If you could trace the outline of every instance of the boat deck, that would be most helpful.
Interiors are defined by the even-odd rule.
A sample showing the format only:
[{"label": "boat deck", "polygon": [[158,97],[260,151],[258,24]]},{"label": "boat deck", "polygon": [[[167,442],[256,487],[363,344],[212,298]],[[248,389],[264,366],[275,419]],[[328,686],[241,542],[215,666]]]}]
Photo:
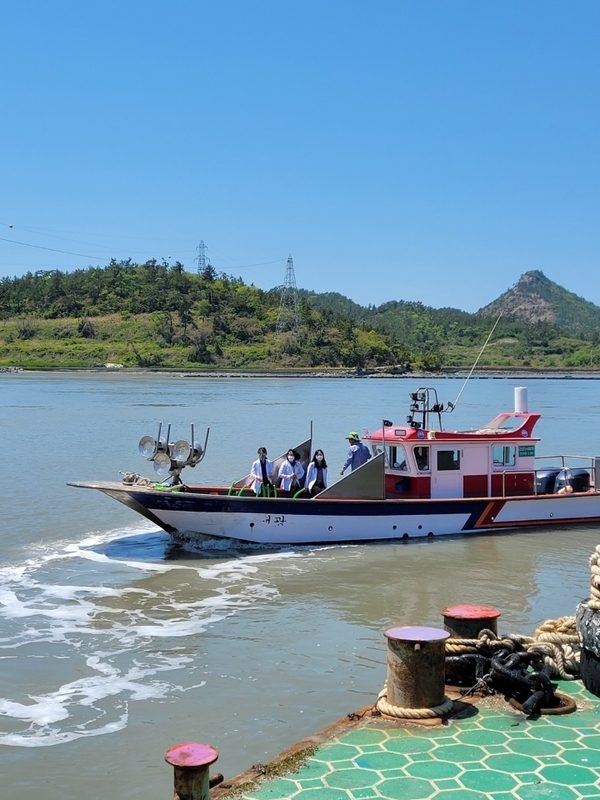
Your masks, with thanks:
[{"label": "boat deck", "polygon": [[[367,714],[356,722],[339,722],[295,772],[293,760],[281,761],[282,770],[264,770],[279,775],[256,786],[233,782],[230,790],[246,800],[367,800],[374,797],[395,800],[535,800],[543,798],[570,800],[600,796],[600,699],[587,692],[580,681],[559,683],[559,691],[575,699],[578,707],[575,713],[529,719],[502,701],[486,707],[477,700],[443,725],[431,726],[404,724]],[[227,788],[217,789],[218,797],[227,797]]]}]

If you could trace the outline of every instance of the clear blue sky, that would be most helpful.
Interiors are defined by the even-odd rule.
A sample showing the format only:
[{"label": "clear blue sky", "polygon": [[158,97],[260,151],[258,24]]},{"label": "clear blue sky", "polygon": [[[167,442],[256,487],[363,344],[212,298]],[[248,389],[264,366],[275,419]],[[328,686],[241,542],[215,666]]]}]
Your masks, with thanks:
[{"label": "clear blue sky", "polygon": [[570,290],[600,305],[600,46],[600,1],[366,0],[211,0],[78,0],[74,2],[23,0],[4,4],[0,29],[1,76],[0,173],[0,276],[12,276],[39,269],[69,269],[106,264],[110,258],[177,258],[192,272],[198,243],[204,239],[212,265],[266,289],[282,283],[288,254],[293,255],[298,286],[319,291],[338,291],[365,305],[400,298],[473,311],[497,297],[529,269],[538,269]]}]

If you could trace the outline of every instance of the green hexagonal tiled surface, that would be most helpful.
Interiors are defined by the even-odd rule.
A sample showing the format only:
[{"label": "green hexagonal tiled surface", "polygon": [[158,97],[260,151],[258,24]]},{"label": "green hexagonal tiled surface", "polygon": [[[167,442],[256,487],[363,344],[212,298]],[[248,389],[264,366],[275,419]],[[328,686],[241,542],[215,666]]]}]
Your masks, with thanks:
[{"label": "green hexagonal tiled surface", "polygon": [[407,765],[404,770],[409,776],[426,778],[431,781],[446,778],[453,778],[462,772],[461,767],[454,763],[444,762],[432,759],[425,760]]},{"label": "green hexagonal tiled surface", "polygon": [[570,764],[587,767],[600,768],[600,751],[595,750],[583,749],[581,747],[576,750],[569,750],[564,752],[562,756],[563,760]]},{"label": "green hexagonal tiled surface", "polygon": [[369,753],[363,754],[357,757],[354,762],[358,768],[363,769],[383,771],[393,769],[397,770],[409,763],[409,759],[402,754],[386,752],[380,752],[376,753]]},{"label": "green hexagonal tiled surface", "polygon": [[387,780],[382,781],[377,787],[381,796],[387,800],[427,800],[433,796],[437,791],[436,787],[429,781],[422,779],[407,777]]},{"label": "green hexagonal tiled surface", "polygon": [[389,800],[579,800],[600,796],[600,700],[587,693],[578,683],[560,683],[560,692],[576,697],[580,709],[570,716],[545,716],[531,721],[508,707],[498,710],[482,709],[468,718],[451,720],[444,727],[395,726],[387,720],[370,719],[358,727],[318,748],[313,757],[296,772],[273,780],[242,796],[247,800],[369,800],[374,797]]},{"label": "green hexagonal tiled surface", "polygon": [[349,769],[338,770],[327,775],[323,780],[326,785],[332,788],[358,789],[372,786],[380,781],[379,775],[375,772],[368,770],[359,769],[355,768]]},{"label": "green hexagonal tiled surface", "polygon": [[481,746],[498,745],[504,745],[509,741],[509,737],[506,733],[495,731],[483,730],[479,728],[471,730],[465,732],[461,731],[454,736],[455,740],[462,744],[472,744]]},{"label": "green hexagonal tiled surface", "polygon": [[517,789],[514,796],[520,800],[579,800],[580,795],[567,787],[563,786],[552,786],[548,787],[548,785],[540,782],[539,784],[530,784]]},{"label": "green hexagonal tiled surface", "polygon": [[465,788],[477,790],[484,792],[507,791],[511,791],[518,785],[518,781],[514,779],[512,775],[489,769],[486,768],[468,772],[461,777],[460,781]]}]

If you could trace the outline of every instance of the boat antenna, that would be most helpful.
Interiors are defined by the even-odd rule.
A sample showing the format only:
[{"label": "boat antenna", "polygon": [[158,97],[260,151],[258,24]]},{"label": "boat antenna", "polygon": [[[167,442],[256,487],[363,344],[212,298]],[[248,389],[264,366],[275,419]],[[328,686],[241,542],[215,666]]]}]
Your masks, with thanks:
[{"label": "boat antenna", "polygon": [[482,347],[469,373],[464,382],[456,399],[453,404],[449,403],[454,410],[464,390],[476,367],[498,324],[502,316],[503,311],[501,311],[485,342]]}]

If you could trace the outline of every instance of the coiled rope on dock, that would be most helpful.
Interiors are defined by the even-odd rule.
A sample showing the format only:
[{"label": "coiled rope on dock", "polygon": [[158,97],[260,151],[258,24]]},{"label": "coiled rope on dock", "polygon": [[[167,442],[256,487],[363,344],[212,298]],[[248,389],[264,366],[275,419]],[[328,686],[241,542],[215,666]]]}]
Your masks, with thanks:
[{"label": "coiled rope on dock", "polygon": [[499,650],[505,650],[509,652],[528,651],[539,655],[539,660],[549,668],[551,676],[567,680],[573,680],[579,677],[580,645],[575,625],[575,617],[564,616],[554,620],[548,620],[536,630],[534,637],[517,634],[512,634],[501,638],[494,632],[488,629],[482,629],[476,639],[465,639],[451,638],[446,641],[446,655],[478,654],[490,657]]},{"label": "coiled rope on dock", "polygon": [[408,708],[396,706],[390,703],[387,699],[387,679],[383,688],[379,694],[376,702],[375,707],[379,712],[388,716],[405,719],[429,719],[441,717],[448,713],[453,708],[453,701],[449,697],[445,696],[443,702],[439,705],[429,708]]},{"label": "coiled rope on dock", "polygon": [[588,608],[597,610],[600,609],[600,545],[597,545],[589,560],[591,571],[590,593],[590,597],[587,603]]}]

